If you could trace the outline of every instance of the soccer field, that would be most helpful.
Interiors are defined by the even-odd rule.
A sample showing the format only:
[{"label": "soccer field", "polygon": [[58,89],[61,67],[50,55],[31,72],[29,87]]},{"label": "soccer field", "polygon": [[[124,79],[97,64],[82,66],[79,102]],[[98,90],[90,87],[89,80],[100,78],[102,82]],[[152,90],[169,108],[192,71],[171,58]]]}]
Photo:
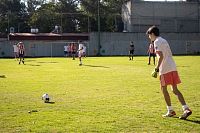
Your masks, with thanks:
[{"label": "soccer field", "polygon": [[[182,108],[175,95],[174,96],[168,87],[171,96],[172,104],[177,114],[177,117],[169,118],[162,118],[162,114],[166,113],[166,106],[159,85],[159,80],[151,77],[151,73],[154,68],[153,65],[147,65],[148,61],[148,57],[135,57],[133,61],[129,61],[128,57],[88,57],[83,59],[83,65],[79,67],[79,59],[73,60],[70,58],[29,58],[25,59],[25,64],[18,65],[18,62],[13,59],[0,59],[0,133],[29,132],[55,133],[78,132],[167,132],[189,132],[200,133],[200,56],[174,56],[182,83],[178,87],[184,96],[187,103],[194,113],[186,120],[181,120],[178,118],[182,113]],[[51,103],[44,103],[42,100],[42,95],[47,92],[51,98]],[[34,111],[29,114],[28,111]]]}]

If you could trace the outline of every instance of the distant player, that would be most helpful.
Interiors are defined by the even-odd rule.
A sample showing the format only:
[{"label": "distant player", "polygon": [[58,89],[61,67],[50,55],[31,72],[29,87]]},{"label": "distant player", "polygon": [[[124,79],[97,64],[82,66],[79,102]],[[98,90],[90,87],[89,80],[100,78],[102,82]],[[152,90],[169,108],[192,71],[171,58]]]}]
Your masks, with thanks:
[{"label": "distant player", "polygon": [[155,56],[156,56],[154,48],[154,42],[151,42],[149,45],[148,51],[147,52],[149,57],[148,60],[148,65],[152,64],[151,63],[151,57],[153,57],[153,61],[155,66]]},{"label": "distant player", "polygon": [[21,64],[21,61],[24,65],[24,60],[25,48],[23,42],[19,42],[18,44],[19,52],[19,64]]},{"label": "distant player", "polygon": [[80,63],[79,65],[82,65],[82,59],[84,46],[82,43],[82,41],[80,41],[79,44],[78,52],[78,56]]},{"label": "distant player", "polygon": [[75,59],[76,51],[76,47],[75,43],[73,43],[72,42],[71,47],[72,57],[74,61]]},{"label": "distant player", "polygon": [[134,50],[134,45],[132,41],[130,42],[129,53],[129,60],[133,60]]},{"label": "distant player", "polygon": [[14,55],[15,59],[18,60],[19,56],[19,49],[17,44],[15,44],[13,45]]},{"label": "distant player", "polygon": [[156,26],[152,26],[146,32],[150,40],[155,42],[154,43],[155,51],[158,59],[157,64],[155,68],[155,71],[159,72],[160,78],[161,89],[164,96],[165,101],[167,105],[167,113],[162,117],[171,117],[175,115],[177,115],[176,114],[172,107],[171,102],[170,96],[167,90],[167,86],[170,85],[173,92],[177,97],[182,106],[183,110],[183,114],[178,118],[182,119],[186,119],[190,114],[191,116],[192,112],[186,103],[182,94],[178,89],[177,86],[177,84],[181,83],[176,67],[176,65],[173,59],[171,50],[169,45],[167,41],[161,37],[159,35],[159,30]]},{"label": "distant player", "polygon": [[67,57],[68,53],[68,46],[66,44],[64,47],[64,56]]}]

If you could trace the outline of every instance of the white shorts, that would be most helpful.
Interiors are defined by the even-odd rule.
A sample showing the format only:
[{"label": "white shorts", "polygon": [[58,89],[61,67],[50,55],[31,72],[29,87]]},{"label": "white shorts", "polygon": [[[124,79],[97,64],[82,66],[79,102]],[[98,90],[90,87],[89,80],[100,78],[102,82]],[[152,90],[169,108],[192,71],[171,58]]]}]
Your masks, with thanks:
[{"label": "white shorts", "polygon": [[78,57],[82,57],[83,53],[82,55],[82,52],[78,52]]}]

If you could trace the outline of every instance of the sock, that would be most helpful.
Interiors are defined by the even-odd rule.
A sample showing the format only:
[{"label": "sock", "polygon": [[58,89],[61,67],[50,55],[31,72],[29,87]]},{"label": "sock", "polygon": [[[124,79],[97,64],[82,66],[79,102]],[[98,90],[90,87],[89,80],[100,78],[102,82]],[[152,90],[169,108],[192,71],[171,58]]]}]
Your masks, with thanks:
[{"label": "sock", "polygon": [[189,108],[187,105],[182,105],[182,109],[185,110]]},{"label": "sock", "polygon": [[171,106],[167,106],[167,110],[169,111],[173,111],[173,107]]}]

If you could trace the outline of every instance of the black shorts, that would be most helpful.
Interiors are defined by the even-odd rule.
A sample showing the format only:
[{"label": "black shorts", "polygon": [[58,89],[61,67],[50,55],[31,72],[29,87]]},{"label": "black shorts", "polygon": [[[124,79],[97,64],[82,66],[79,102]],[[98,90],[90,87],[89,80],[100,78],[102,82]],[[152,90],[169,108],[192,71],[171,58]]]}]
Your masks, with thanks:
[{"label": "black shorts", "polygon": [[22,58],[24,57],[24,54],[19,54],[19,57]]},{"label": "black shorts", "polygon": [[157,55],[154,53],[149,53],[149,57],[155,57]]},{"label": "black shorts", "polygon": [[131,50],[130,49],[129,54],[134,54],[134,50]]}]

